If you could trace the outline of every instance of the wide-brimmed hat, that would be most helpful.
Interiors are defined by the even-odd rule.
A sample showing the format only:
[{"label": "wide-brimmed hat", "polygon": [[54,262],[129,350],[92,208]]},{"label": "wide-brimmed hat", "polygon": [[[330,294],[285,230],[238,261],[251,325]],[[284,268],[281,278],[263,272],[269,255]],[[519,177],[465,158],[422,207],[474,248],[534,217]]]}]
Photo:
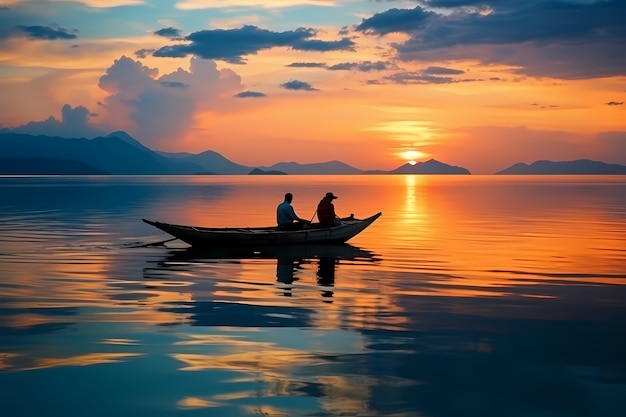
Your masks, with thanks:
[{"label": "wide-brimmed hat", "polygon": [[334,193],[330,192],[327,192],[329,193],[326,193],[325,197],[331,199],[337,199],[338,197],[332,194]]}]

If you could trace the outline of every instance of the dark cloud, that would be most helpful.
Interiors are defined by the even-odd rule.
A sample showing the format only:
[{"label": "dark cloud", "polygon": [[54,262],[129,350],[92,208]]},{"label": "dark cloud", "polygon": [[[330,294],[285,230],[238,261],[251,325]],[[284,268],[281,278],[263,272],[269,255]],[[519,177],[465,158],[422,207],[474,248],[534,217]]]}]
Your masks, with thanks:
[{"label": "dark cloud", "polygon": [[353,41],[346,37],[336,41],[308,40],[297,40],[290,46],[294,49],[304,51],[314,51],[323,52],[340,50],[345,51],[355,51],[354,47],[355,45]]},{"label": "dark cloud", "polygon": [[11,130],[15,132],[36,135],[43,135],[67,137],[94,137],[106,134],[107,131],[91,123],[90,118],[96,115],[89,112],[87,108],[83,106],[79,106],[72,108],[69,104],[65,104],[62,108],[61,113],[61,121],[51,116],[46,121],[33,121]]},{"label": "dark cloud", "polygon": [[423,70],[423,74],[436,75],[457,75],[465,73],[463,72],[465,71],[449,68],[439,67],[435,66],[431,66]]},{"label": "dark cloud", "polygon": [[188,84],[176,81],[162,81],[160,82],[163,87],[174,88],[186,88],[190,86]]},{"label": "dark cloud", "polygon": [[158,36],[170,38],[180,38],[181,36],[181,31],[178,29],[171,27],[167,27],[169,28],[165,28],[155,31],[154,34]]},{"label": "dark cloud", "polygon": [[66,29],[53,26],[37,26],[39,25],[32,26],[20,25],[15,28],[14,34],[17,35],[22,34],[29,38],[33,39],[56,40],[60,39],[62,40],[75,39],[78,37]]},{"label": "dark cloud", "polygon": [[293,62],[295,63],[288,64],[287,67],[304,68],[325,68],[327,64],[315,62]]},{"label": "dark cloud", "polygon": [[362,72],[381,71],[388,69],[387,63],[380,61],[375,62],[367,61],[358,63],[356,62],[348,62],[336,64],[328,67],[327,69],[332,71],[353,70],[357,70]]},{"label": "dark cloud", "polygon": [[447,84],[457,82],[456,80],[451,77],[444,77],[432,75],[428,75],[421,71],[416,71],[412,72],[401,72],[385,77],[385,79],[393,83],[398,84]]},{"label": "dark cloud", "polygon": [[444,84],[462,82],[466,82],[481,81],[478,79],[470,79],[454,78],[451,76],[464,74],[465,71],[449,68],[434,66],[430,66],[424,69],[416,71],[402,71],[385,77],[386,81],[397,84]]},{"label": "dark cloud", "polygon": [[393,33],[411,33],[423,29],[431,19],[436,19],[438,15],[433,12],[427,11],[419,6],[413,9],[399,9],[395,8],[376,14],[369,18],[363,20],[361,24],[357,25],[356,30],[367,33],[382,35]]},{"label": "dark cloud", "polygon": [[344,63],[341,63],[330,66],[326,69],[333,71],[345,71],[355,69],[358,65],[357,63],[353,62],[348,62]]},{"label": "dark cloud", "polygon": [[362,20],[355,30],[368,34],[385,35],[391,33],[404,33],[410,37],[405,41],[391,44],[401,61],[479,60],[486,64],[503,64],[519,68],[518,73],[525,75],[571,79],[626,75],[626,55],[622,52],[626,41],[626,26],[623,18],[626,14],[626,2],[622,0],[590,1],[563,1],[541,0],[530,1],[510,0],[439,0],[423,2],[426,6],[449,7],[459,7],[448,13],[436,13],[419,6],[412,9],[391,9]]},{"label": "dark cloud", "polygon": [[241,64],[245,62],[244,56],[254,54],[261,50],[277,47],[289,47],[296,50],[307,51],[353,50],[355,44],[346,37],[336,41],[324,41],[312,39],[316,34],[315,30],[302,28],[290,31],[280,32],[274,32],[251,25],[247,25],[237,29],[227,29],[205,30],[192,33],[185,38],[188,44],[169,45],[156,50],[153,55],[159,57],[184,57],[191,54],[206,59],[218,59],[233,63]]},{"label": "dark cloud", "polygon": [[610,101],[604,104],[607,104],[605,105],[612,106],[619,106],[623,105],[623,102]]},{"label": "dark cloud", "polygon": [[357,68],[361,71],[365,72],[376,71],[383,71],[389,68],[388,67],[388,66],[385,62],[381,61],[373,62],[369,61],[360,62]]},{"label": "dark cloud", "polygon": [[289,90],[295,90],[314,91],[318,91],[318,89],[314,88],[308,83],[301,81],[295,80],[291,80],[287,82],[280,85],[282,87]]},{"label": "dark cloud", "polygon": [[134,52],[134,55],[138,58],[142,59],[145,58],[155,52],[157,50],[153,49],[143,48],[144,49],[140,49]]},{"label": "dark cloud", "polygon": [[266,94],[260,92],[250,91],[244,91],[234,95],[234,97],[241,98],[255,98],[266,97]]}]

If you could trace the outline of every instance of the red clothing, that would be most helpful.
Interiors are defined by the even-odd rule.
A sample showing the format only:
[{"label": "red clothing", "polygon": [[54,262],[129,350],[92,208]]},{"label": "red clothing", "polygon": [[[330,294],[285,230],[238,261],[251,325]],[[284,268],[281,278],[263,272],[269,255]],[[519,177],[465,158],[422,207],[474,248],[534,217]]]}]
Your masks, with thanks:
[{"label": "red clothing", "polygon": [[321,227],[330,227],[334,226],[335,213],[334,206],[331,198],[324,197],[318,205],[317,210],[317,214]]}]

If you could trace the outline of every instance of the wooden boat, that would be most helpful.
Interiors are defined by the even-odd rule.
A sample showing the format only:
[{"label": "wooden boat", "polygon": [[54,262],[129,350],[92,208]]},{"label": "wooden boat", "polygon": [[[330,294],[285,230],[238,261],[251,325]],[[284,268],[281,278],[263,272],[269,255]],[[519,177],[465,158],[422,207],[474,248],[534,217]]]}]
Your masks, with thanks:
[{"label": "wooden boat", "polygon": [[357,235],[382,215],[380,212],[372,216],[361,220],[351,217],[342,219],[342,225],[322,229],[319,224],[313,223],[310,227],[299,230],[281,231],[274,227],[217,228],[202,227],[178,225],[142,219],[146,223],[151,225],[195,247],[213,247],[220,246],[224,247],[281,245],[308,244],[343,243]]}]

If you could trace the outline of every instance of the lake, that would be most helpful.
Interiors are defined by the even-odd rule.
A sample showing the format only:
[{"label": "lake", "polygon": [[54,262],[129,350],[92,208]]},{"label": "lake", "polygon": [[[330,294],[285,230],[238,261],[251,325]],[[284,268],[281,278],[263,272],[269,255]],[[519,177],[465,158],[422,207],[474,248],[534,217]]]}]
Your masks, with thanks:
[{"label": "lake", "polygon": [[[626,416],[626,176],[359,176],[188,176],[0,177],[0,409],[3,416],[134,416],[479,416]],[[170,237],[142,222],[141,218],[200,226],[263,226],[275,223],[275,210],[286,192],[294,193],[293,206],[300,217],[312,219],[318,202],[328,190],[339,196],[335,203],[338,215],[364,218],[381,211],[383,216],[345,245],[323,251],[294,247],[286,254],[265,247],[246,257],[225,251],[194,251],[178,240],[151,246]]]}]

